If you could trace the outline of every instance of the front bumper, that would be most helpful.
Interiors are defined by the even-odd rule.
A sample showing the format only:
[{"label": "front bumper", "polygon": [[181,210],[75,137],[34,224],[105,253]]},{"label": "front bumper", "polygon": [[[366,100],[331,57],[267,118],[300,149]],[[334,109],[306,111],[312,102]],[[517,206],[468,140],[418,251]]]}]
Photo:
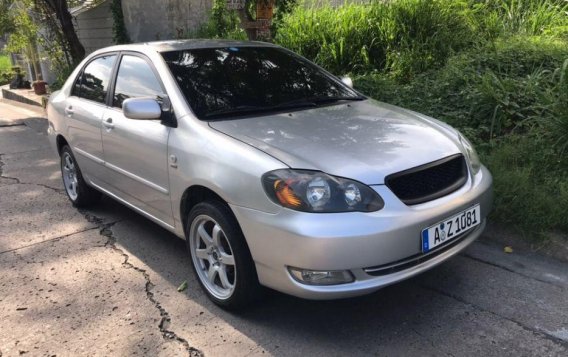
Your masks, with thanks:
[{"label": "front bumper", "polygon": [[[409,278],[433,267],[458,253],[480,236],[486,224],[486,218],[492,206],[492,177],[486,168],[482,167],[481,171],[473,177],[460,189],[444,197],[425,203],[413,206],[404,205],[385,185],[372,186],[385,201],[385,207],[378,212],[366,213],[357,212],[325,214],[306,213],[285,209],[273,214],[233,205],[231,207],[241,226],[255,263],[260,283],[281,292],[308,299],[336,299],[366,294],[393,283]],[[426,256],[421,254],[421,231],[431,225],[478,203],[480,204],[482,223],[463,236],[439,248],[441,252],[434,250]],[[288,271],[288,266],[313,270],[349,270],[355,277],[355,282],[329,286],[306,285],[293,280]],[[379,276],[371,272],[372,267],[385,266],[405,262],[400,268]]]}]

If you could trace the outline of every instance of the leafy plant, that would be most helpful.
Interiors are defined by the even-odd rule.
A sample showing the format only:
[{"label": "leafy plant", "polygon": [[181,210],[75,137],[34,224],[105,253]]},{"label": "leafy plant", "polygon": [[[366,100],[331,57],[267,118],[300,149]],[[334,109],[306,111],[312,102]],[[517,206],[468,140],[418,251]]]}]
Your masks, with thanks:
[{"label": "leafy plant", "polygon": [[207,22],[203,24],[196,30],[188,32],[185,37],[190,38],[217,38],[243,40],[247,39],[246,33],[240,26],[240,21],[236,13],[226,9],[226,0],[214,0],[212,8]]},{"label": "leafy plant", "polygon": [[393,76],[405,80],[422,71],[443,65],[450,54],[473,44],[472,27],[467,17],[468,9],[462,2],[418,0],[397,0],[399,1],[376,2],[366,5],[346,4],[337,8],[327,5],[307,9],[303,6],[298,6],[290,14],[283,16],[280,29],[275,38],[275,42],[302,54],[335,73],[345,73],[349,72],[362,73],[375,70],[387,71]]},{"label": "leafy plant", "polygon": [[122,9],[122,0],[112,0],[110,7],[112,15],[113,21],[113,42],[116,44],[126,44],[131,42],[127,31],[124,22],[124,17]]}]

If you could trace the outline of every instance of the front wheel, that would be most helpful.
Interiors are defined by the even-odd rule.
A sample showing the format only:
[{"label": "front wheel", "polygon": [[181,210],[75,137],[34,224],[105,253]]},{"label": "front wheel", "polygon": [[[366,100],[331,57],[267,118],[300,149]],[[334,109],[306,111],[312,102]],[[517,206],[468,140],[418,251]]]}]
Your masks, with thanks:
[{"label": "front wheel", "polygon": [[99,201],[101,197],[101,193],[93,188],[87,185],[83,177],[80,169],[69,146],[65,145],[61,150],[61,172],[66,193],[69,199],[75,207],[87,207]]},{"label": "front wheel", "polygon": [[238,223],[230,210],[225,204],[213,201],[200,203],[193,207],[189,215],[187,230],[187,244],[195,274],[201,286],[212,301],[223,308],[232,309],[243,307],[249,304],[258,298],[261,291],[252,257]]}]

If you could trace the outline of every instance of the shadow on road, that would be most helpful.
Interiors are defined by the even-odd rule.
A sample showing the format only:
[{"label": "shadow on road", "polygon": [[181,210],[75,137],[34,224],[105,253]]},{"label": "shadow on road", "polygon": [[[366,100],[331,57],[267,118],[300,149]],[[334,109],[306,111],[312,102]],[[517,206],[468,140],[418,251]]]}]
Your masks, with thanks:
[{"label": "shadow on road", "polygon": [[[402,347],[406,354],[438,354],[443,351],[459,352],[477,350],[489,352],[498,344],[509,338],[507,331],[510,323],[437,291],[436,287],[437,281],[452,281],[458,294],[464,293],[458,283],[463,279],[472,279],[460,269],[454,269],[460,262],[455,259],[414,279],[388,287],[368,296],[334,301],[308,301],[273,292],[266,299],[250,309],[236,313],[229,313],[213,305],[201,291],[191,269],[184,241],[119,204],[106,198],[97,211],[108,210],[123,217],[124,221],[114,225],[113,231],[118,243],[134,258],[138,259],[167,282],[168,287],[158,286],[157,290],[164,289],[166,297],[160,302],[168,308],[177,333],[198,340],[223,336],[222,343],[230,343],[232,328],[243,334],[258,345],[258,353],[262,350],[274,354],[371,354],[379,351],[383,354],[399,354]],[[175,292],[176,286],[187,280],[189,289],[182,293]]]}]

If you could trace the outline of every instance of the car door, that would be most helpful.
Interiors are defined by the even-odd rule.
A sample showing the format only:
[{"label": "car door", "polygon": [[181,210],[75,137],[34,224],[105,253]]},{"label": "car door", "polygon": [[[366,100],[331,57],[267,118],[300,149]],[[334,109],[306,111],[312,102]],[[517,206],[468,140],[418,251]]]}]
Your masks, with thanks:
[{"label": "car door", "polygon": [[102,124],[102,139],[108,187],[116,195],[144,211],[148,214],[169,225],[173,226],[173,220],[169,186],[168,163],[168,139],[171,128],[163,124],[161,120],[136,120],[127,118],[123,115],[122,104],[126,98],[151,97],[161,102],[165,96],[165,90],[150,61],[144,56],[134,53],[126,53],[121,56],[117,71],[111,102],[111,107],[105,112]]},{"label": "car door", "polygon": [[114,53],[99,56],[88,62],[78,76],[72,89],[71,94],[66,101],[64,110],[67,118],[68,130],[67,136],[75,157],[78,162],[83,174],[88,181],[96,181],[96,178],[102,176],[104,159],[101,135],[101,129],[103,114],[106,110],[106,100],[114,64],[118,56]]}]

